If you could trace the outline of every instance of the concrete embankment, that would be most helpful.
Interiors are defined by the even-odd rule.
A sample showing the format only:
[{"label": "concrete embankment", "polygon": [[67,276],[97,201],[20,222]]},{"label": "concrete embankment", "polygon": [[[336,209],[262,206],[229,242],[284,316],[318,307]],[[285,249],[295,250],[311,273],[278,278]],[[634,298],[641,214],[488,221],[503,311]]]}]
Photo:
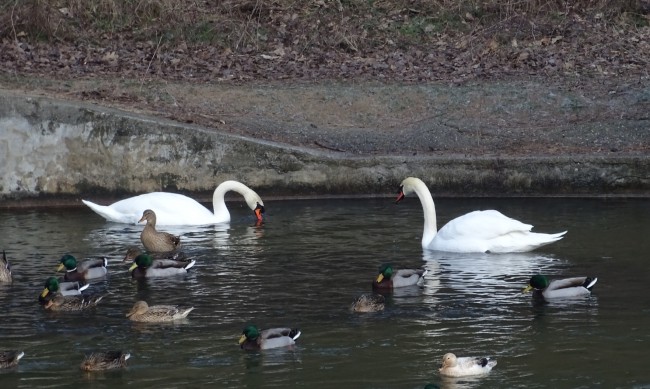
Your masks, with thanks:
[{"label": "concrete embankment", "polygon": [[434,194],[471,196],[502,195],[648,195],[650,191],[650,156],[594,155],[540,157],[467,157],[461,155],[441,156],[356,156],[329,150],[304,148],[228,134],[209,129],[91,105],[0,92],[0,206],[46,203],[57,199],[74,204],[82,197],[101,201],[118,198],[125,195],[159,190],[192,193],[198,198],[208,199],[216,185],[229,178],[244,182],[263,196],[393,195],[404,176],[417,176],[426,181]]}]

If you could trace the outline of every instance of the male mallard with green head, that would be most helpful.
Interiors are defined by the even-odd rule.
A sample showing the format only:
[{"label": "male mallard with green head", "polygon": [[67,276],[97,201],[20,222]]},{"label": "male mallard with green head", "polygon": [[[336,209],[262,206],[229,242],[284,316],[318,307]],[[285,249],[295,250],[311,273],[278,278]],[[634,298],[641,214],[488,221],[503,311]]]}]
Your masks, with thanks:
[{"label": "male mallard with green head", "polygon": [[182,319],[188,316],[193,309],[195,307],[183,308],[173,305],[158,305],[150,306],[144,301],[137,301],[131,309],[126,315],[130,320],[138,322],[168,322]]},{"label": "male mallard with green head", "polygon": [[146,224],[140,236],[141,241],[147,251],[152,252],[170,252],[180,248],[181,244],[180,237],[170,234],[171,233],[157,231],[155,227],[156,223],[156,216],[153,210],[148,209],[143,212],[142,218],[138,221],[140,223],[146,220]]},{"label": "male mallard with green head", "polygon": [[139,254],[134,260],[129,270],[133,278],[140,279],[146,278],[163,277],[186,274],[188,270],[194,266],[195,260],[189,262],[179,261],[168,259],[163,259],[153,260],[151,256],[147,254]]},{"label": "male mallard with green head", "polygon": [[85,284],[83,285],[78,282],[61,282],[55,277],[49,277],[44,284],[44,288],[40,295],[39,299],[45,299],[52,295],[58,294],[64,296],[76,296],[81,295],[81,292],[89,287],[89,284]]},{"label": "male mallard with green head", "polygon": [[244,328],[238,343],[242,349],[249,350],[257,350],[293,346],[296,339],[302,334],[297,328],[273,328],[260,331],[258,329],[255,325],[249,325]]},{"label": "male mallard with green head", "polygon": [[531,277],[528,286],[522,291],[525,293],[534,290],[534,296],[546,299],[585,297],[590,296],[592,289],[597,281],[597,277],[575,277],[550,281],[543,275],[538,274]]},{"label": "male mallard with green head", "polygon": [[102,296],[82,296],[81,292],[87,288],[89,284],[80,286],[78,282],[61,282],[55,277],[49,277],[46,281],[43,290],[39,296],[39,302],[46,310],[57,311],[78,311],[94,307],[102,298]]},{"label": "male mallard with green head", "polygon": [[86,282],[89,280],[105,277],[107,273],[107,268],[108,262],[107,258],[89,259],[79,262],[77,261],[75,257],[69,254],[64,254],[60,260],[60,263],[57,269],[59,272],[65,269],[65,273],[63,279],[67,282],[77,281],[78,282]]},{"label": "male mallard with green head", "polygon": [[404,269],[394,270],[391,264],[383,264],[379,269],[379,273],[372,285],[376,289],[389,289],[416,285],[423,279],[427,272],[425,269]]},{"label": "male mallard with green head", "polygon": [[108,351],[106,352],[95,352],[85,357],[80,366],[80,369],[84,371],[101,371],[119,368],[126,367],[126,360],[130,358],[130,354],[120,351]]}]

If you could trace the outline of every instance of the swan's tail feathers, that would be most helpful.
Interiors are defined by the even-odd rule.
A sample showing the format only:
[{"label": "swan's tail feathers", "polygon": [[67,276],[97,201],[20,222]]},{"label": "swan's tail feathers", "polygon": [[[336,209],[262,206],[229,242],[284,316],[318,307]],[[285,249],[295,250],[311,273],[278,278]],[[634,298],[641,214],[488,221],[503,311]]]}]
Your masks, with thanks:
[{"label": "swan's tail feathers", "polygon": [[549,234],[551,238],[555,241],[562,239],[567,232],[568,231],[564,231],[562,232],[553,234]]},{"label": "swan's tail feathers", "polygon": [[597,277],[587,277],[585,280],[585,282],[583,284],[584,287],[590,291],[592,290],[598,279]]},{"label": "swan's tail feathers", "polygon": [[93,211],[108,221],[122,223],[131,223],[135,224],[135,221],[137,221],[138,216],[134,216],[130,217],[126,215],[119,213],[109,206],[104,206],[96,204],[86,200],[81,201]]},{"label": "swan's tail feathers", "polygon": [[563,232],[550,234],[542,233],[533,233],[536,238],[537,242],[533,244],[534,248],[538,248],[560,240],[561,240],[568,231]]}]

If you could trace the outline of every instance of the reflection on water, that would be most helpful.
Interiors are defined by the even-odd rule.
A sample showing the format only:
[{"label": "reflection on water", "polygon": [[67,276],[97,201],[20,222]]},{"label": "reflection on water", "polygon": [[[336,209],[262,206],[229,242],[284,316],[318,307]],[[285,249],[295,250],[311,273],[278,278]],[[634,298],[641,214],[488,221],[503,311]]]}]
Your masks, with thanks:
[{"label": "reflection on water", "polygon": [[[437,200],[440,223],[474,209],[496,208],[512,217],[534,223],[536,231],[570,230],[565,239],[536,252],[515,254],[455,254],[421,250],[422,216],[418,201],[393,205],[391,200],[286,201],[268,203],[265,223],[257,226],[245,209],[232,209],[233,222],[224,225],[159,228],[182,237],[184,251],[198,262],[187,275],[165,279],[132,281],[122,260],[127,247],[139,244],[141,226],[107,223],[85,208],[38,211],[2,211],[0,243],[13,265],[15,283],[0,286],[0,303],[3,309],[0,343],[2,349],[23,348],[26,354],[17,369],[0,371],[0,387],[118,387],[134,384],[143,387],[213,386],[217,387],[422,388],[429,382],[443,388],[522,387],[532,388],[627,387],[650,385],[650,374],[645,366],[647,343],[650,339],[650,298],[646,292],[647,254],[644,244],[650,230],[642,215],[648,215],[650,204],[644,200],[516,199]],[[44,282],[64,252],[82,257],[106,254],[109,259],[109,276],[92,284],[88,291],[106,295],[95,310],[76,314],[46,313],[35,302]],[[354,297],[368,292],[379,265],[386,261],[398,267],[423,267],[429,270],[423,285],[396,290],[387,296],[387,307],[383,312],[360,314],[348,310]],[[535,305],[530,294],[521,294],[531,275],[540,272],[552,278],[577,275],[599,276],[592,298]],[[303,334],[294,348],[243,353],[236,344],[243,327],[250,322],[262,327],[298,326]],[[443,354],[454,351],[458,356],[483,355],[498,359],[498,364],[487,378],[442,379],[436,372]],[[168,324],[131,323],[125,315],[137,299],[154,304],[177,304],[196,308],[185,321]],[[128,369],[102,374],[81,372],[78,367],[85,353],[107,349],[123,349],[132,353]]]}]

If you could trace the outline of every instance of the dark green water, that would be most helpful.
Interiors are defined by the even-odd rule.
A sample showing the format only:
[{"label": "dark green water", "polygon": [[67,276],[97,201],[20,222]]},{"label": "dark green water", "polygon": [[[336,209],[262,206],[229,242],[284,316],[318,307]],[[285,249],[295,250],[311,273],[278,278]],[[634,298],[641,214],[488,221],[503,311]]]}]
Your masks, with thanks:
[{"label": "dark green water", "polygon": [[[258,228],[241,204],[231,204],[233,219],[229,226],[158,228],[182,235],[186,250],[198,263],[186,277],[151,280],[141,284],[131,280],[121,260],[127,246],[139,244],[140,226],[111,224],[85,208],[41,210],[0,211],[0,249],[5,248],[14,270],[14,285],[0,285],[0,349],[23,349],[26,354],[17,369],[0,371],[0,388],[93,387],[149,387],[288,388],[422,388],[429,382],[444,388],[650,388],[648,348],[650,340],[650,295],[647,290],[650,225],[650,200],[521,199],[437,199],[439,226],[449,219],[475,209],[495,208],[507,215],[535,225],[535,232],[569,231],[565,239],[530,254],[504,255],[455,255],[426,252],[421,248],[422,210],[416,197],[395,206],[390,199],[267,202],[266,223]],[[67,315],[44,312],[36,301],[45,279],[53,274],[58,259],[66,252],[77,256],[108,255],[110,262],[108,279],[93,284],[88,291],[107,295],[95,311]],[[389,298],[386,311],[374,314],[353,314],[347,309],[355,296],[369,291],[377,267],[387,260],[400,267],[426,267],[429,271],[424,286],[396,292]],[[520,293],[532,273],[542,272],[552,277],[594,275],[600,277],[591,298],[539,306]],[[303,331],[296,348],[244,353],[236,343],[245,323],[267,326],[297,326]],[[436,371],[442,355],[448,351],[461,355],[490,355],[499,362],[490,375],[476,379],[443,380]],[[170,325],[134,325],[123,316],[138,298],[153,304],[179,304],[197,307],[186,321]],[[78,366],[86,352],[119,348],[132,353],[128,369],[98,374],[81,373]]]}]

